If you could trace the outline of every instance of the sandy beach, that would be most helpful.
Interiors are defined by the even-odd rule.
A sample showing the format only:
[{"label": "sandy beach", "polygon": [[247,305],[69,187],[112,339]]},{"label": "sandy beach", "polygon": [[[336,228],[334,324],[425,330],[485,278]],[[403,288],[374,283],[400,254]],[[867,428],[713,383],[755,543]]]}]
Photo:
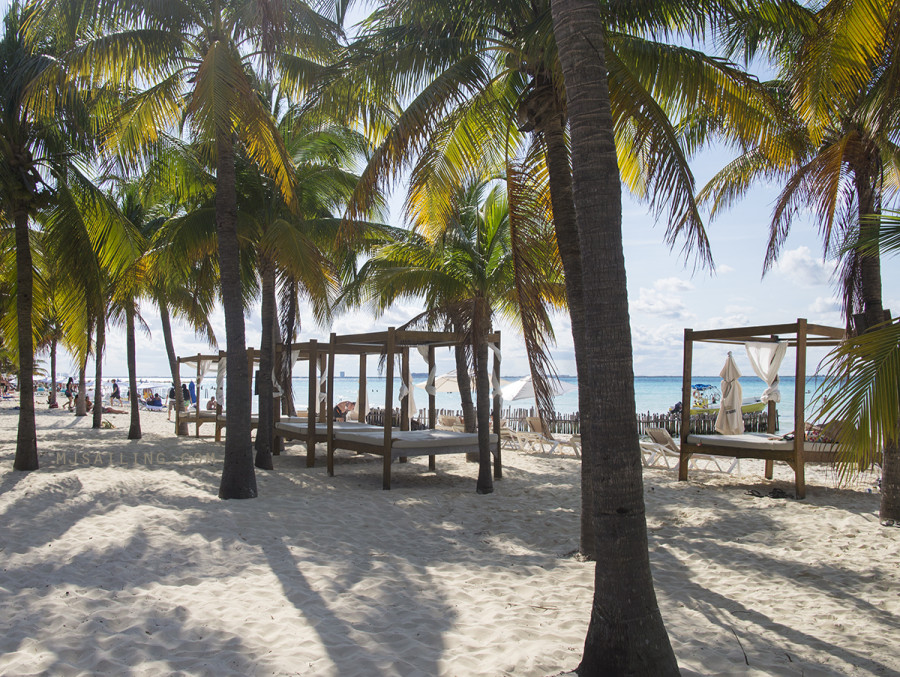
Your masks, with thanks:
[{"label": "sandy beach", "polygon": [[[91,420],[60,410],[37,412],[41,470],[29,474],[12,471],[18,413],[8,401],[0,407],[0,675],[160,674],[377,676],[555,675],[578,666],[589,615],[594,565],[577,560],[580,462],[572,456],[505,451],[503,478],[489,497],[474,494],[476,468],[461,457],[439,457],[437,474],[428,472],[426,458],[395,466],[392,491],[381,491],[380,460],[342,452],[333,479],[327,476],[322,452],[316,468],[306,469],[297,444],[275,460],[275,472],[258,472],[259,499],[222,502],[216,497],[223,449],[206,424],[201,438],[177,438],[165,414],[142,412],[143,440],[127,441],[128,415],[105,415],[115,429],[91,430]],[[773,486],[792,492],[788,468],[777,468],[774,484],[762,480],[762,462],[742,462],[742,475],[695,471],[690,482],[677,483],[674,470],[644,471],[651,557],[659,604],[684,675],[900,675],[900,530],[877,525],[878,496],[871,476],[839,489],[827,467],[809,467],[806,501],[765,497]]]}]

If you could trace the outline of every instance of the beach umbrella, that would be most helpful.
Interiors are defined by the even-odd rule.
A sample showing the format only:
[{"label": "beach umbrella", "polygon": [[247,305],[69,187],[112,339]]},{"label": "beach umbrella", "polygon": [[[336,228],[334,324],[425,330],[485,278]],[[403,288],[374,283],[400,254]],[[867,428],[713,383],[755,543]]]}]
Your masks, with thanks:
[{"label": "beach umbrella", "polygon": [[[535,399],[535,392],[531,375],[509,383],[502,388],[502,396],[504,401],[509,401],[525,399]],[[577,385],[553,379],[550,382],[552,394],[554,397],[577,389]]]},{"label": "beach umbrella", "polygon": [[729,351],[724,367],[720,373],[722,398],[717,416],[715,428],[718,432],[724,435],[735,435],[744,433],[744,425],[741,408],[742,404],[742,388],[738,380],[741,374],[734,360],[731,352]]},{"label": "beach umbrella", "polygon": [[[457,374],[456,370],[452,370],[435,378],[434,385],[436,391],[446,393],[459,392],[457,380]],[[418,387],[425,389],[428,381],[415,384]],[[474,374],[470,374],[470,380],[474,382]]]}]

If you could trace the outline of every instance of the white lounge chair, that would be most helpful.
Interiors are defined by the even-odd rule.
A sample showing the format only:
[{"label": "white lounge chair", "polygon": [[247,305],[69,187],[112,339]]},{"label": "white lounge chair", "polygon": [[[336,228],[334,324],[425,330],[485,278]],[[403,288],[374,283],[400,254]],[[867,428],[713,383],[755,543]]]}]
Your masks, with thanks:
[{"label": "white lounge chair", "polygon": [[[688,467],[692,469],[700,469],[711,470],[711,465],[720,472],[732,473],[736,470],[740,475],[740,458],[731,459],[721,456],[694,453],[690,456]],[[676,467],[680,458],[680,445],[671,436],[667,430],[659,428],[648,428],[647,433],[651,438],[657,451],[663,455],[663,461],[669,469],[669,459],[675,459]],[[721,464],[730,460],[731,464],[724,470]],[[699,463],[705,463],[706,467],[701,467]],[[642,442],[642,447],[647,444]]]}]

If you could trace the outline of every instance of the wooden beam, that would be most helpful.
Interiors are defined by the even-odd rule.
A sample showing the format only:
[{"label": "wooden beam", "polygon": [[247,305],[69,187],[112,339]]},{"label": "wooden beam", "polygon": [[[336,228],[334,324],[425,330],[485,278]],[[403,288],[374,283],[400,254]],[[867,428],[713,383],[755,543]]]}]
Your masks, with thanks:
[{"label": "wooden beam", "polygon": [[327,418],[327,474],[334,477],[334,453],[335,449],[334,432],[334,379],[335,357],[336,333],[331,333],[328,358],[328,365],[326,387],[326,409],[328,413]]},{"label": "wooden beam", "polygon": [[687,437],[690,429],[691,385],[692,359],[693,338],[694,334],[693,330],[689,328],[684,329],[682,401],[682,408],[681,417],[682,421],[680,438],[682,451],[679,456],[679,480],[684,481],[688,479],[688,472],[689,458],[686,454]]},{"label": "wooden beam", "polygon": [[318,346],[316,340],[311,340],[309,348],[310,352],[309,357],[308,376],[309,380],[308,386],[307,429],[307,456],[306,467],[314,467],[315,461],[315,433],[316,415],[318,400],[318,379],[317,375],[318,355]]},{"label": "wooden beam", "polygon": [[[429,401],[428,410],[428,429],[435,429],[436,425],[436,396],[434,392],[428,394]],[[429,377],[435,367],[435,346],[432,345],[428,347],[428,371]],[[428,466],[430,471],[436,471],[436,456],[433,454],[428,456]]]},{"label": "wooden beam", "polygon": [[385,378],[386,376],[385,392],[384,429],[383,487],[384,490],[389,490],[391,482],[392,440],[392,419],[393,385],[394,372],[395,330],[391,327],[388,331]]},{"label": "wooden beam", "polygon": [[806,319],[798,319],[798,343],[796,352],[795,391],[794,431],[794,459],[795,483],[798,500],[805,497],[805,470],[803,453],[805,438],[805,410],[806,352]]},{"label": "wooden beam", "polygon": [[[500,418],[501,396],[498,392],[493,398],[492,405],[493,429],[497,439],[494,457],[494,479],[502,479],[501,447],[500,436],[501,423]],[[499,355],[494,352],[493,365],[493,373],[499,382],[501,365]],[[494,342],[498,350],[500,349],[500,334],[496,331],[496,341],[492,341]]]},{"label": "wooden beam", "polygon": [[359,369],[357,412],[357,423],[367,423],[363,417],[365,413],[362,409],[364,401],[368,407],[367,394],[367,356],[364,354],[360,354]]}]

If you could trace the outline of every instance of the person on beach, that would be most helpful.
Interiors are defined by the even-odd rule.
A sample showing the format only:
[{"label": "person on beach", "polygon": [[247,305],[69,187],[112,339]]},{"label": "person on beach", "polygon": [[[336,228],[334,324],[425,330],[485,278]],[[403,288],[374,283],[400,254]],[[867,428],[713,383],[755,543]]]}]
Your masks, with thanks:
[{"label": "person on beach", "polygon": [[118,383],[117,383],[116,379],[112,379],[112,391],[110,397],[110,405],[112,405],[114,400],[118,400],[120,407],[122,404],[122,400]]},{"label": "person on beach", "polygon": [[346,401],[342,401],[335,406],[334,411],[334,421],[345,421],[347,413],[355,408],[355,402]]},{"label": "person on beach", "polygon": [[74,381],[72,377],[69,377],[65,389],[64,394],[67,398],[67,402],[63,407],[71,411],[73,405],[74,391]]},{"label": "person on beach", "polygon": [[182,383],[182,389],[183,407],[186,411],[188,409],[192,402],[188,386],[184,383]]},{"label": "person on beach", "polygon": [[[102,413],[115,414],[125,414],[126,412],[120,409],[115,409],[109,406],[101,406]],[[89,396],[86,395],[85,399],[86,403],[86,410],[91,412],[93,404]]]},{"label": "person on beach", "polygon": [[217,404],[217,402],[215,396],[211,396],[209,400],[206,405],[206,409],[209,410],[216,410]]},{"label": "person on beach", "polygon": [[175,411],[176,401],[176,393],[174,383],[172,383],[167,395],[166,404],[167,402],[167,419],[171,421],[171,414],[174,409]]}]

